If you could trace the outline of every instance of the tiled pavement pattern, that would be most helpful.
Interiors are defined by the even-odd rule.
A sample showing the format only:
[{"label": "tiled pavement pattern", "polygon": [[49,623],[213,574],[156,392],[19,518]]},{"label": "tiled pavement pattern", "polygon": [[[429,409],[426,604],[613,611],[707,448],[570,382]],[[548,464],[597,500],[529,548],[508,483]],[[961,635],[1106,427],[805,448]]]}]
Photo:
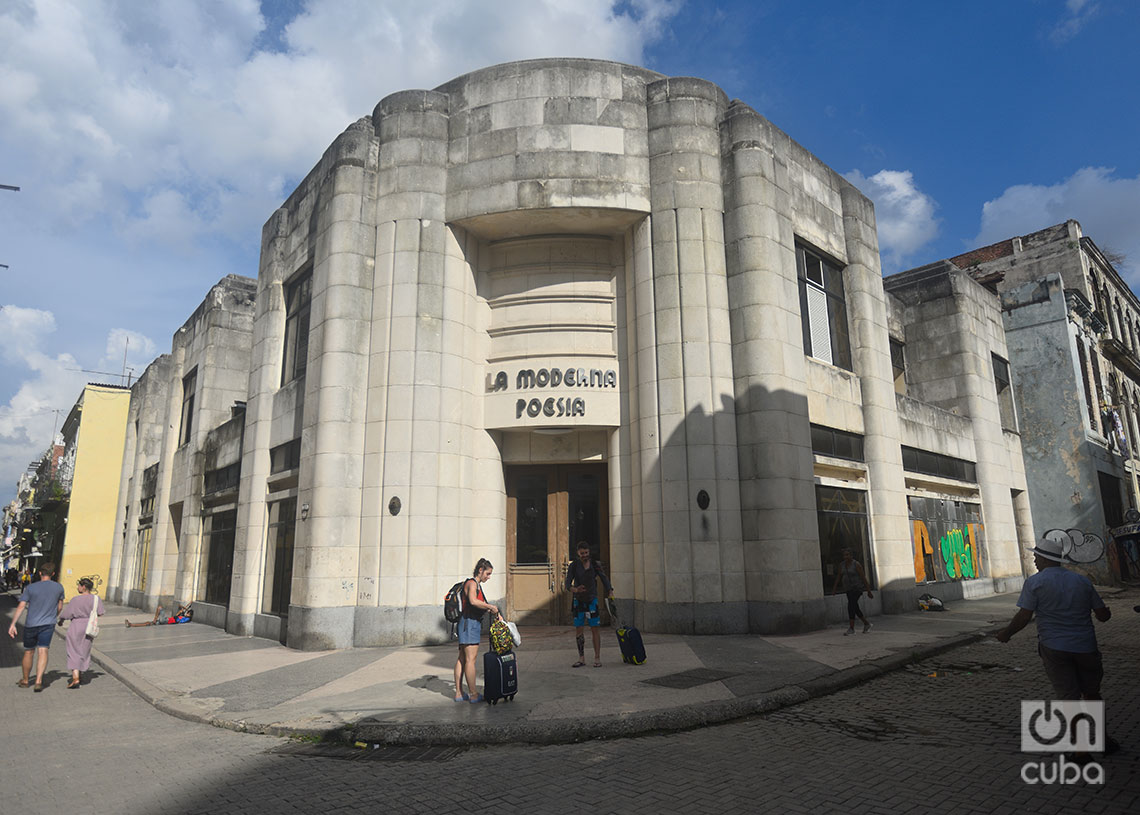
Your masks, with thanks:
[{"label": "tiled pavement pattern", "polygon": [[306,746],[277,738],[229,732],[160,714],[108,675],[97,675],[79,691],[65,691],[62,643],[52,650],[53,684],[43,694],[15,688],[17,647],[6,638],[0,647],[1,691],[5,743],[0,811],[36,815],[39,813],[123,813],[124,815],[182,815],[191,813],[1134,813],[1140,811],[1140,706],[1136,704],[1140,615],[1131,612],[1140,595],[1131,591],[1110,600],[1114,619],[1098,629],[1106,659],[1109,729],[1124,745],[1124,751],[1103,759],[1107,777],[1104,787],[1029,787],[1019,779],[1020,766],[1029,757],[1018,752],[1019,700],[1045,697],[1048,690],[1036,653],[1032,628],[1022,632],[1007,646],[986,640],[824,698],[750,720],[675,734],[567,746],[491,746],[456,749],[429,760],[397,761],[396,748],[386,755],[354,760],[282,754]]}]

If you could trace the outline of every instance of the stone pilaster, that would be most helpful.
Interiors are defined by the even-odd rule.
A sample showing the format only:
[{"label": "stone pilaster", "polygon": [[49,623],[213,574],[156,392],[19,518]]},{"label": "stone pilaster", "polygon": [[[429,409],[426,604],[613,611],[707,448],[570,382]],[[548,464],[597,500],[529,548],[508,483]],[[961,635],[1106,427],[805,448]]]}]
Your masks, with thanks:
[{"label": "stone pilaster", "polygon": [[376,234],[365,208],[365,174],[374,158],[375,138],[370,121],[360,120],[341,134],[329,150],[314,209],[312,235],[313,279],[307,368],[305,382],[298,503],[311,506],[306,521],[298,521],[287,639],[289,646],[310,650],[352,646],[358,582],[359,519],[364,469],[364,422],[366,414],[370,316]]},{"label": "stone pilaster", "polygon": [[824,618],[804,351],[800,317],[791,198],[787,169],[782,163],[787,138],[744,104],[734,104],[728,108],[721,130],[725,183],[725,234],[735,390],[745,574],[751,631],[788,633],[822,627]]},{"label": "stone pilaster", "polygon": [[728,101],[714,84],[693,78],[669,78],[647,84],[647,110],[650,178],[652,262],[649,275],[636,275],[634,294],[638,324],[638,391],[643,506],[658,514],[661,522],[643,526],[642,555],[646,591],[639,606],[643,624],[650,630],[704,633],[742,632],[747,629],[738,497],[738,475],[733,454],[736,442],[727,289],[724,262],[723,208],[718,121]]},{"label": "stone pilaster", "polygon": [[[226,631],[243,636],[252,636],[255,630],[255,617],[262,609],[264,581],[271,579],[265,572],[267,548],[267,481],[270,476],[274,395],[281,386],[283,358],[281,342],[285,332],[286,308],[282,281],[292,272],[283,263],[289,213],[281,208],[269,220],[263,230],[259,285],[256,297],[250,356],[250,369],[241,465],[241,474],[230,603],[226,621]],[[298,423],[303,419],[303,405],[299,409]]]},{"label": "stone pilaster", "polygon": [[860,383],[864,432],[864,451],[869,483],[869,515],[873,553],[874,575],[869,575],[879,590],[883,610],[888,613],[910,611],[917,607],[913,548],[909,526],[899,438],[900,434],[889,345],[886,296],[883,289],[873,204],[853,186],[844,182],[841,192],[847,264],[843,276],[851,339],[852,361]]}]

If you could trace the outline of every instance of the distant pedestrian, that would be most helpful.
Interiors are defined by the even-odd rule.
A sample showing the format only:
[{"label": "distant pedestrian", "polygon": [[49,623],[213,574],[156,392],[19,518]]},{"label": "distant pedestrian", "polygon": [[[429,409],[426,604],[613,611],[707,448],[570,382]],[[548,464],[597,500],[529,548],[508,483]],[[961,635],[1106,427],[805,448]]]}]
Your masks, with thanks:
[{"label": "distant pedestrian", "polygon": [[[1043,538],[1032,551],[1037,572],[1026,579],[1017,602],[1018,610],[1008,625],[993,636],[1005,644],[1036,616],[1039,655],[1057,700],[1101,700],[1103,666],[1092,617],[1106,623],[1112,615],[1088,578],[1062,567],[1065,560],[1061,541]],[[1118,748],[1117,742],[1105,736],[1106,751],[1113,752]]]},{"label": "distant pedestrian", "polygon": [[600,620],[598,604],[597,583],[600,579],[605,588],[607,597],[613,597],[613,588],[600,563],[592,559],[589,544],[584,541],[577,543],[577,552],[578,560],[570,564],[565,581],[565,588],[572,593],[572,608],[578,654],[578,660],[571,666],[575,668],[585,666],[584,651],[584,627],[589,626],[591,630],[594,654],[594,668],[601,667],[600,646]]},{"label": "distant pedestrian", "polygon": [[93,583],[88,577],[79,579],[77,586],[78,594],[67,603],[60,615],[60,622],[70,620],[66,635],[67,667],[73,675],[67,686],[70,689],[78,689],[81,683],[81,672],[89,669],[93,640],[86,636],[87,622],[94,606],[97,616],[102,616],[106,611],[100,598],[92,593]]},{"label": "distant pedestrian", "polygon": [[22,659],[22,679],[16,684],[23,688],[28,687],[35,654],[36,677],[33,690],[40,693],[43,689],[43,677],[46,669],[49,649],[57,618],[63,606],[64,594],[63,587],[52,579],[55,572],[55,565],[46,561],[39,568],[39,581],[28,586],[23,591],[8,631],[11,638],[15,639],[17,632],[17,621],[26,608],[28,613],[25,622],[23,636],[24,653]]},{"label": "distant pedestrian", "polygon": [[846,595],[848,604],[849,627],[844,636],[853,634],[855,629],[855,619],[858,618],[863,621],[863,633],[867,633],[871,629],[872,625],[862,612],[859,605],[860,596],[865,591],[869,599],[873,599],[873,594],[869,586],[869,582],[864,571],[862,564],[855,560],[851,548],[843,548],[842,553],[843,559],[840,564],[832,590],[833,594],[837,592],[842,584],[842,589]]},{"label": "distant pedestrian", "polygon": [[[481,586],[492,576],[493,566],[486,558],[480,558],[473,572],[473,578],[466,579],[463,590],[463,610],[458,625],[459,652],[455,666],[455,701],[477,703],[483,701],[483,697],[476,692],[476,659],[482,631],[482,619],[488,610],[496,617],[500,613],[497,606],[487,603]],[[462,691],[464,678],[467,684],[467,692]]]}]

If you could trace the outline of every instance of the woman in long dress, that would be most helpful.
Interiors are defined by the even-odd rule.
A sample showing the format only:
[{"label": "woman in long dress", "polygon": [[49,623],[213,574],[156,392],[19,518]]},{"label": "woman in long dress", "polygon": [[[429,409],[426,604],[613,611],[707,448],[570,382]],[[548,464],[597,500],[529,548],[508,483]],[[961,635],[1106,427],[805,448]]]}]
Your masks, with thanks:
[{"label": "woman in long dress", "polygon": [[72,677],[67,686],[70,690],[80,687],[81,672],[89,669],[93,640],[86,636],[87,621],[90,616],[93,606],[97,606],[97,615],[102,616],[106,611],[98,595],[92,594],[93,583],[89,578],[83,577],[77,583],[78,594],[70,600],[61,613],[60,620],[71,620],[66,633],[67,668],[71,671]]}]

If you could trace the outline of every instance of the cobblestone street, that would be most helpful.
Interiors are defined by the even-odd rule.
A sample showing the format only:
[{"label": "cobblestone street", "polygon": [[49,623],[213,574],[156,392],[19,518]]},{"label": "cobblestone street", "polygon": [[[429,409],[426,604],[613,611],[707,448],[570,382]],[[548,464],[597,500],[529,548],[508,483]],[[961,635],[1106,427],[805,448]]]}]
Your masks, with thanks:
[{"label": "cobblestone street", "polygon": [[65,690],[62,641],[52,648],[52,684],[41,694],[16,689],[18,647],[5,637],[0,653],[4,669],[3,716],[9,736],[5,758],[4,811],[24,813],[122,813],[126,815],[268,812],[440,812],[458,810],[513,812],[669,813],[840,812],[896,813],[1135,812],[1140,805],[1140,713],[1134,700],[1140,615],[1133,613],[1134,591],[1110,600],[1114,618],[1097,628],[1105,658],[1108,729],[1123,745],[1121,753],[1103,758],[1105,785],[1031,786],[1021,781],[1020,768],[1031,756],[1019,752],[1019,701],[1048,697],[1048,687],[1036,653],[1032,626],[1006,646],[988,639],[836,694],[746,721],[683,733],[564,746],[477,747],[434,750],[398,747],[372,751],[340,750],[347,757],[298,755],[324,747],[191,724],[159,713],[109,676],[98,674],[78,692]]}]

